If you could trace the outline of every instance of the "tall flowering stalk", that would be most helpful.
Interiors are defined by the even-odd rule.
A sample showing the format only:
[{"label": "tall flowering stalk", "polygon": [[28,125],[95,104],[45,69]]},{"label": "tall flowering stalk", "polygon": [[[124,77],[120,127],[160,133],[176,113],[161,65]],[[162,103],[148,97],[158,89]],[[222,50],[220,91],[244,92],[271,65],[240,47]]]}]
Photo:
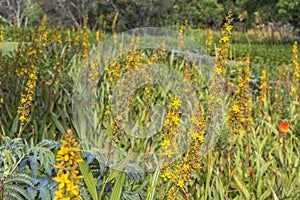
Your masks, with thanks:
[{"label": "tall flowering stalk", "polygon": [[287,106],[283,106],[283,92],[282,88],[286,86],[285,85],[284,82],[287,76],[287,74],[285,71],[286,66],[283,63],[280,67],[278,75],[278,78],[276,82],[275,91],[275,97],[274,108],[276,109],[275,116],[276,122],[280,122],[279,121],[281,118],[283,112],[283,108]]},{"label": "tall flowering stalk", "polygon": [[242,120],[243,125],[247,135],[248,132],[249,134],[252,124],[253,121],[252,116],[252,100],[249,87],[250,79],[250,54],[248,54],[248,56],[246,60],[245,71],[245,75],[243,87],[244,97],[242,103],[244,107],[244,116]]},{"label": "tall flowering stalk", "polygon": [[[241,103],[242,101],[241,96],[242,98],[241,91],[241,87],[242,89],[244,85],[243,78],[244,80],[243,73],[243,64],[241,59],[238,63],[238,85],[238,89],[234,91],[234,99],[230,109],[229,113],[226,118],[228,118],[226,120],[229,128],[232,135],[236,135],[238,134],[242,135],[243,133],[243,126],[241,120],[243,117],[242,107]],[[230,137],[233,138],[233,137],[234,136]]]},{"label": "tall flowering stalk", "polygon": [[[184,156],[176,163],[172,163],[166,168],[162,170],[162,177],[164,181],[170,180],[173,184],[171,188],[167,191],[167,196],[169,200],[176,199],[182,194],[184,199],[189,199],[190,194],[189,193],[188,187],[191,180],[197,171],[201,169],[201,160],[200,153],[204,141],[204,137],[206,132],[206,123],[204,117],[202,105],[199,105],[199,111],[192,116],[191,130],[187,133],[192,140],[192,141]],[[175,151],[173,145],[174,142],[170,138],[175,137],[174,132],[173,133],[165,136],[162,145],[161,143],[162,151],[166,153],[161,155],[171,157]],[[181,103],[174,99],[172,105],[173,109],[177,103]],[[168,122],[166,119],[167,124],[175,122],[171,118]],[[173,118],[177,115],[173,114]]]},{"label": "tall flowering stalk", "polygon": [[162,150],[161,155],[164,159],[164,160],[168,160],[177,154],[177,148],[174,139],[178,131],[178,129],[180,118],[180,110],[181,102],[179,98],[172,98],[172,103],[167,106],[169,110],[167,114],[163,129],[163,141],[161,145]]},{"label": "tall flowering stalk", "polygon": [[207,44],[207,51],[210,55],[212,51],[212,47],[213,35],[213,30],[210,29],[208,33]]},{"label": "tall flowering stalk", "polygon": [[265,67],[262,71],[262,73],[260,83],[260,88],[259,101],[259,105],[262,107],[264,107],[264,103],[266,102],[267,98],[267,87],[268,83],[267,78],[267,70]]},{"label": "tall flowering stalk", "polygon": [[[160,155],[164,163],[162,163],[161,176],[165,182],[166,181],[171,180],[174,184],[168,191],[167,195],[168,199],[168,200],[177,199],[178,194],[178,190],[177,186],[179,187],[183,187],[183,181],[184,180],[180,179],[179,172],[176,168],[177,168],[175,164],[173,163],[168,163],[177,153],[178,151],[176,143],[175,138],[178,132],[178,129],[180,117],[179,116],[180,112],[181,102],[179,98],[173,98],[172,101],[173,102],[168,105],[168,111],[164,125],[163,130],[162,138],[163,140],[161,144],[161,151]],[[165,164],[166,163],[169,165],[165,166]]]},{"label": "tall flowering stalk", "polygon": [[179,51],[183,48],[184,43],[183,38],[184,40],[184,27],[182,26],[181,25],[179,31],[178,36],[177,47]]},{"label": "tall flowering stalk", "polygon": [[82,59],[83,58],[87,58],[88,55],[90,51],[91,47],[91,45],[89,41],[89,31],[87,26],[88,20],[88,16],[86,15],[84,19],[84,21],[83,28],[81,32],[82,36],[82,44],[81,55],[80,53]]},{"label": "tall flowering stalk", "polygon": [[[247,141],[247,149],[249,161],[251,160],[251,142],[249,134],[253,123],[252,114],[252,99],[250,93],[249,85],[250,79],[250,54],[248,56],[245,63],[244,71],[243,69],[243,65],[242,61],[239,62],[238,69],[238,87],[235,91],[234,100],[230,110],[229,116],[227,116],[227,123],[228,123],[231,136],[230,137],[230,147],[229,151],[231,151],[232,143],[234,138],[237,134],[241,135],[245,133]],[[230,152],[228,158],[229,168],[230,166]],[[251,166],[248,167],[251,168],[251,173],[253,177],[253,171]]]},{"label": "tall flowering stalk", "polygon": [[59,32],[59,28],[60,28],[59,24],[56,24],[56,25],[53,29],[51,37],[51,42],[54,43],[61,45],[62,45],[62,37],[60,33]]},{"label": "tall flowering stalk", "polygon": [[25,91],[24,95],[23,93],[20,101],[22,106],[18,107],[18,114],[20,115],[19,119],[21,123],[21,125],[23,125],[28,122],[29,118],[30,111],[29,109],[33,99],[34,92],[36,85],[37,76],[37,72],[34,65],[32,64],[30,67],[30,72],[28,73],[29,79],[26,84]]},{"label": "tall flowering stalk", "polygon": [[49,31],[47,30],[46,30],[41,33],[42,37],[42,41],[40,51],[39,49],[39,53],[43,54],[44,53],[46,52],[46,47],[48,44],[49,35]]},{"label": "tall flowering stalk", "polygon": [[113,34],[114,43],[116,46],[117,41],[116,26],[119,13],[120,12],[116,12],[113,20],[112,26],[112,30]]},{"label": "tall flowering stalk", "polygon": [[102,42],[102,34],[104,34],[100,31],[96,31],[96,40],[98,45],[100,45]]},{"label": "tall flowering stalk", "polygon": [[[18,135],[20,138],[24,124],[28,122],[29,120],[30,111],[30,107],[32,103],[35,90],[36,84],[38,78],[37,74],[37,70],[35,61],[39,60],[38,59],[39,54],[38,47],[38,35],[33,34],[32,39],[32,46],[26,53],[26,55],[24,55],[22,48],[21,50],[21,45],[19,45],[18,52],[20,56],[18,63],[22,68],[19,76],[24,75],[28,79],[26,83],[25,88],[20,101],[21,105],[18,108],[17,112],[19,115],[19,119],[21,124]],[[22,57],[26,56],[25,61],[23,64]],[[18,73],[20,72],[15,72]]]},{"label": "tall flowering stalk", "polygon": [[72,49],[70,48],[72,48],[71,43],[72,43],[71,30],[69,29],[67,29],[67,34],[65,40],[65,41],[67,45],[67,50],[69,53]]},{"label": "tall flowering stalk", "polygon": [[296,40],[293,45],[292,53],[293,53],[292,57],[293,75],[292,81],[291,94],[292,100],[296,101],[299,97],[298,91],[299,89],[300,74],[299,70],[299,66],[298,49],[298,44]]},{"label": "tall flowering stalk", "polygon": [[222,98],[224,97],[223,85],[225,80],[226,68],[228,64],[227,58],[228,58],[229,41],[231,37],[233,26],[231,25],[233,20],[231,11],[229,12],[222,30],[223,36],[220,38],[219,43],[219,48],[218,46],[217,51],[216,58],[214,64],[214,72],[211,78],[212,82],[210,88],[209,87],[210,93],[210,98],[209,102],[211,107],[211,112],[219,112],[222,106],[223,102]]},{"label": "tall flowering stalk", "polygon": [[[226,21],[223,27],[222,31],[223,35],[220,39],[219,42],[219,46],[216,50],[216,55],[214,63],[214,70],[212,75],[211,76],[211,82],[212,80],[209,90],[210,95],[209,98],[209,103],[211,115],[212,116],[213,114],[215,119],[222,118],[223,113],[221,113],[223,110],[223,100],[225,97],[225,93],[224,89],[225,81],[226,70],[228,63],[227,58],[228,60],[228,53],[229,45],[230,47],[229,41],[231,37],[233,27],[232,25],[233,17],[232,19],[232,14],[233,13],[229,12],[226,18]],[[215,129],[215,127],[208,127],[211,129]],[[237,107],[237,112],[239,111]]]},{"label": "tall flowering stalk", "polygon": [[54,200],[79,200],[83,199],[80,194],[79,187],[79,180],[84,177],[80,175],[79,176],[78,165],[79,162],[84,162],[80,158],[80,149],[78,149],[78,143],[73,135],[73,132],[69,129],[67,132],[64,140],[61,139],[62,145],[57,153],[56,160],[56,164],[54,167],[58,169],[57,176],[52,179],[59,183],[58,188],[55,194]]},{"label": "tall flowering stalk", "polygon": [[[4,41],[4,33],[1,29],[0,34],[0,42],[2,42]],[[1,43],[0,44],[1,45]],[[1,46],[0,46],[0,47],[1,47]]]},{"label": "tall flowering stalk", "polygon": [[249,87],[250,79],[250,54],[248,54],[248,56],[246,60],[245,73],[245,77],[242,82],[244,84],[238,87],[241,88],[242,96],[241,105],[243,113],[243,118],[241,118],[241,120],[246,137],[247,141],[247,149],[249,162],[248,166],[253,180],[254,178],[254,171],[252,167],[251,156],[251,144],[250,133],[253,121],[252,120],[252,99],[250,93]]}]

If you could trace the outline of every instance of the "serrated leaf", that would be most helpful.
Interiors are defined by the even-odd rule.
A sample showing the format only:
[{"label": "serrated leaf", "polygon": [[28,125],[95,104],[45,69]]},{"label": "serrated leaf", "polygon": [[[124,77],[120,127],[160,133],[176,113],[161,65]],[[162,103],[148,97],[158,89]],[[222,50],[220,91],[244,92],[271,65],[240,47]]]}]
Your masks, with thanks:
[{"label": "serrated leaf", "polygon": [[36,199],[37,194],[37,190],[33,187],[29,187],[31,186],[27,187],[28,197],[29,195],[30,199]]},{"label": "serrated leaf", "polygon": [[34,155],[30,157],[30,167],[32,171],[34,177],[35,176],[36,178],[38,171],[38,165],[37,156],[37,152],[34,152]]},{"label": "serrated leaf", "polygon": [[40,198],[43,200],[47,200],[51,199],[51,194],[48,188],[46,187],[40,187]]},{"label": "serrated leaf", "polygon": [[21,199],[27,199],[29,200],[30,198],[26,190],[19,186],[20,185],[14,184],[7,184],[5,187],[5,192],[9,194],[9,195],[16,194],[16,195],[18,194],[22,195]]},{"label": "serrated leaf", "polygon": [[28,158],[27,156],[26,158],[25,158],[20,162],[19,166],[18,171],[24,171],[25,168],[27,164]]}]

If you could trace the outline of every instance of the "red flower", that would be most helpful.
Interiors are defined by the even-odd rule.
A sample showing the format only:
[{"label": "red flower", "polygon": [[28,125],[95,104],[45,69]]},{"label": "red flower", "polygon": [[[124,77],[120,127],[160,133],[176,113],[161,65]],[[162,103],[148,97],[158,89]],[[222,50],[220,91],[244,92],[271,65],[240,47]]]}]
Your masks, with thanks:
[{"label": "red flower", "polygon": [[287,133],[289,129],[289,125],[288,122],[282,122],[281,124],[280,122],[279,128],[281,132],[286,133]]}]

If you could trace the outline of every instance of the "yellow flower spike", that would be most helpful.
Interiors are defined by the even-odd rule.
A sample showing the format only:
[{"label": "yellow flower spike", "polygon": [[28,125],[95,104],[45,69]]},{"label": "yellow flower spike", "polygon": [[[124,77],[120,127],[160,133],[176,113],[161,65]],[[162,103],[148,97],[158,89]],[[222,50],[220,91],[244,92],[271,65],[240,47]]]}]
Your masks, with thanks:
[{"label": "yellow flower spike", "polygon": [[298,84],[300,80],[299,64],[298,51],[298,43],[296,40],[293,45],[292,52],[292,65],[293,69],[292,84],[290,93],[293,100],[293,101],[297,101],[295,100],[299,99],[299,94],[298,92],[299,88]]},{"label": "yellow flower spike", "polygon": [[213,31],[211,30],[209,30],[209,33],[207,41],[207,49],[208,53],[212,53],[211,52],[212,48],[211,50],[212,45],[213,35]]},{"label": "yellow flower spike", "polygon": [[79,174],[78,167],[78,162],[81,162],[79,152],[80,154],[80,150],[76,147],[78,143],[73,135],[73,132],[69,129],[66,134],[64,140],[61,139],[62,145],[57,153],[56,160],[57,164],[54,167],[59,169],[56,176],[56,177],[52,179],[59,183],[58,189],[55,193],[54,199],[64,199],[61,197],[67,197],[70,199],[83,199],[80,195],[79,188],[78,183],[79,185],[79,180],[83,178],[83,176],[76,176]]}]

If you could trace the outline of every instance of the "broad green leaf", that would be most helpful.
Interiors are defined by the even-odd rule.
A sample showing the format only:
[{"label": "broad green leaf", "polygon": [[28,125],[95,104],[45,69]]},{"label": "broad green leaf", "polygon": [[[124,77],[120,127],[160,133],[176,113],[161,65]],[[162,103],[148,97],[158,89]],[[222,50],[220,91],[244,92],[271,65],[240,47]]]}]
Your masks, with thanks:
[{"label": "broad green leaf", "polygon": [[19,125],[19,115],[16,115],[16,116],[13,122],[11,129],[11,133],[16,133],[18,129]]},{"label": "broad green leaf", "polygon": [[130,159],[131,156],[128,156],[128,157],[121,161],[111,172],[107,178],[105,182],[107,183],[109,182],[117,176],[124,168]]},{"label": "broad green leaf", "polygon": [[125,173],[121,172],[122,173],[118,176],[116,181],[112,190],[112,194],[110,199],[113,200],[119,200],[121,197],[122,191],[122,187],[125,181]]},{"label": "broad green leaf", "polygon": [[[79,167],[82,174],[84,178],[84,181],[93,200],[98,200],[98,196],[96,188],[96,181],[94,179],[92,172],[91,172],[89,167],[85,162],[79,162]],[[81,155],[81,159],[83,159],[82,153]]]}]

